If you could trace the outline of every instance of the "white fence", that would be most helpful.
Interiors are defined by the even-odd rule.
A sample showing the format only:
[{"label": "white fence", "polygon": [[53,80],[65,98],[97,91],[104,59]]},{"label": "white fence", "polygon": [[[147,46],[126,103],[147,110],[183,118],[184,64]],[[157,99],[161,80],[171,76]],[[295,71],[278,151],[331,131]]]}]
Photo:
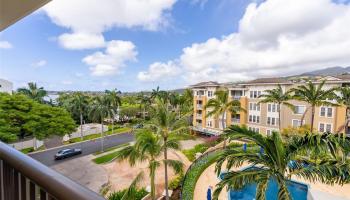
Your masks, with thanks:
[{"label": "white fence", "polygon": [[8,144],[18,150],[20,150],[33,147],[35,149],[36,149],[42,146],[44,143],[43,141],[35,139],[34,137],[33,139],[25,140],[10,144]]}]

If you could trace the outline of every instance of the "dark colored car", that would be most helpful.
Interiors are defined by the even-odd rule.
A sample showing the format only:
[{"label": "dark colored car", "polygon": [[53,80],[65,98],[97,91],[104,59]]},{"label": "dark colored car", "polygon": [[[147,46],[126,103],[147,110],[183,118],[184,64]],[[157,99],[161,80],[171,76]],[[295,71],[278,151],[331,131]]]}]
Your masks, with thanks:
[{"label": "dark colored car", "polygon": [[137,124],[133,126],[134,129],[138,129],[143,128],[143,124]]},{"label": "dark colored car", "polygon": [[65,149],[58,151],[55,155],[55,160],[58,160],[70,157],[81,154],[82,153],[81,149]]}]

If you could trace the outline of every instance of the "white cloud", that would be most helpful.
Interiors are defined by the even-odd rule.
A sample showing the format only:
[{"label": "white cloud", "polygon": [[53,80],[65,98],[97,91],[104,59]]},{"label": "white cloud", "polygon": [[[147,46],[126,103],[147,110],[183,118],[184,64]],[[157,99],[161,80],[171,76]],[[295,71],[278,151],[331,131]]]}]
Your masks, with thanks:
[{"label": "white cloud", "polygon": [[104,38],[102,34],[94,34],[78,32],[79,33],[67,33],[63,34],[58,37],[59,44],[63,47],[67,49],[73,49],[71,50],[80,49],[89,49],[103,47],[105,46],[105,42]]},{"label": "white cloud", "polygon": [[202,43],[196,43],[183,49],[182,55],[178,58],[179,64],[183,71],[182,76],[187,83],[193,83],[206,80],[231,81],[247,80],[263,76],[276,76],[294,74],[330,66],[350,66],[350,5],[338,4],[330,0],[268,0],[260,4],[252,3],[247,7],[244,15],[240,21],[238,31],[220,38],[212,38]]},{"label": "white cloud", "polygon": [[162,80],[167,79],[170,77],[174,77],[180,74],[181,73],[181,69],[172,61],[168,61],[170,62],[164,63],[157,62],[150,65],[148,71],[143,71],[138,73],[138,79],[142,81],[150,81],[148,82],[158,81]]},{"label": "white cloud", "polygon": [[74,76],[79,77],[83,77],[85,75],[82,73],[78,72],[74,74],[76,75]]},{"label": "white cloud", "polygon": [[64,85],[71,85],[74,83],[72,81],[68,80],[63,80],[61,83]]},{"label": "white cloud", "polygon": [[32,66],[35,68],[39,68],[44,66],[47,65],[47,61],[45,60],[40,60],[34,63],[32,63]]},{"label": "white cloud", "polygon": [[8,49],[13,48],[12,44],[10,42],[6,41],[0,41],[0,49]]},{"label": "white cloud", "polygon": [[205,4],[209,1],[207,0],[192,0],[191,3],[195,5],[198,5],[202,8],[204,8]]},{"label": "white cloud", "polygon": [[[59,38],[60,44],[64,47],[71,49],[81,49],[101,47],[103,39],[103,32],[114,27],[119,27],[128,28],[139,27],[144,29],[153,31],[158,30],[162,27],[167,26],[168,22],[167,13],[172,7],[177,0],[106,0],[102,2],[99,0],[61,0],[57,1],[52,1],[43,8],[54,24],[70,29],[71,33],[61,35]],[[79,38],[74,43],[72,46],[68,41],[74,41],[73,38]],[[93,41],[89,41],[92,37]]]},{"label": "white cloud", "polygon": [[129,41],[113,40],[108,43],[105,52],[99,51],[85,57],[82,61],[90,66],[91,75],[96,76],[107,76],[114,75],[120,72],[121,68],[125,66],[126,62],[131,61],[136,61],[137,52],[134,44]]}]

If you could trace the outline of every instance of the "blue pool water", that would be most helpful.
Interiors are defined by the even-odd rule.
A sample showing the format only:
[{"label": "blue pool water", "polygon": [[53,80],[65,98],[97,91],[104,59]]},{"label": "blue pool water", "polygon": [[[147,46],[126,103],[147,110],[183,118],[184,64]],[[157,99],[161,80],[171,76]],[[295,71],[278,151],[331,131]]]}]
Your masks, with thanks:
[{"label": "blue pool water", "polygon": [[[256,184],[251,184],[246,186],[240,190],[230,190],[228,195],[230,200],[255,200],[256,192]],[[291,181],[287,184],[290,193],[293,200],[307,200],[308,185],[307,187],[307,185]],[[266,200],[278,200],[278,186],[277,182],[273,179],[269,179],[268,187],[266,193]],[[220,177],[221,179],[226,174],[221,174]]]}]

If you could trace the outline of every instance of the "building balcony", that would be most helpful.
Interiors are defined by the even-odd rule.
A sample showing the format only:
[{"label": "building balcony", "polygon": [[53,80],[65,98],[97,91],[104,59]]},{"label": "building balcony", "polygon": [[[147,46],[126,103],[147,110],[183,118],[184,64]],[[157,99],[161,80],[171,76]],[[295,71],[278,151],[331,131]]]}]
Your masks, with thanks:
[{"label": "building balcony", "polygon": [[241,98],[241,96],[232,96],[232,99],[236,100],[240,100]]},{"label": "building balcony", "polygon": [[240,119],[238,118],[231,118],[231,122],[234,123],[240,123]]},{"label": "building balcony", "polygon": [[203,109],[203,105],[201,104],[197,104],[196,108],[199,109]]},{"label": "building balcony", "polygon": [[0,142],[0,199],[3,200],[46,200],[104,200],[103,197],[53,170],[28,156],[20,152],[4,143]]},{"label": "building balcony", "polygon": [[202,114],[196,114],[196,118],[198,119],[202,119]]}]

